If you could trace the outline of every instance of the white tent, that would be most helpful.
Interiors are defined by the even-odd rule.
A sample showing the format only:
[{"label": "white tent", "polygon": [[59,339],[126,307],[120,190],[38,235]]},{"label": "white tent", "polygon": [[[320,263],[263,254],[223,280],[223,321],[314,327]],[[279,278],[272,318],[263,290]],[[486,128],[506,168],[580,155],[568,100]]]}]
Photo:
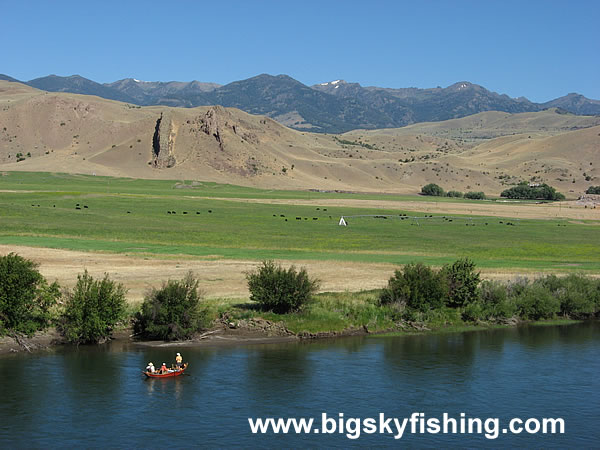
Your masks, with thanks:
[{"label": "white tent", "polygon": [[347,224],[343,216],[340,219],[339,224],[337,225],[342,226],[347,226]]}]

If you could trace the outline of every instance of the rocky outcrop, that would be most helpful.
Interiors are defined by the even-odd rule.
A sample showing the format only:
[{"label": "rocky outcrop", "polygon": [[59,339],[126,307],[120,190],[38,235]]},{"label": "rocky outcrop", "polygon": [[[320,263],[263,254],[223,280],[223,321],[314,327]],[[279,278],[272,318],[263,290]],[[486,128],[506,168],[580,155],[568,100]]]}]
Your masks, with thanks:
[{"label": "rocky outcrop", "polygon": [[157,120],[153,140],[153,146],[152,150],[153,154],[152,166],[156,168],[169,168],[174,166],[176,162],[173,152],[174,150],[174,145],[173,126],[170,112],[164,112]]},{"label": "rocky outcrop", "polygon": [[222,108],[217,106],[209,109],[204,116],[200,120],[200,130],[206,134],[206,135],[214,137],[218,144],[220,149],[224,151],[224,144],[222,135],[223,133],[223,128],[224,124],[222,118]]},{"label": "rocky outcrop", "polygon": [[213,106],[207,111],[203,117],[199,118],[199,130],[206,134],[207,136],[211,136],[215,139],[219,146],[220,150],[225,151],[225,134],[230,133],[238,136],[243,140],[254,144],[258,144],[259,140],[255,133],[247,130],[239,123],[232,123],[236,120],[222,106]]}]

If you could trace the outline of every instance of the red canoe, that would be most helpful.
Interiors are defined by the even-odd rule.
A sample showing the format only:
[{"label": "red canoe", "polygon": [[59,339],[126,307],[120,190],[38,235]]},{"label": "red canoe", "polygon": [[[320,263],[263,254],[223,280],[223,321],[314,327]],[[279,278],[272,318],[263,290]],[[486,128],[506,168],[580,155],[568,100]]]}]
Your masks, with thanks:
[{"label": "red canoe", "polygon": [[150,378],[163,378],[174,377],[179,376],[183,374],[188,365],[188,363],[184,363],[181,369],[175,369],[169,372],[162,374],[161,375],[158,371],[154,373],[148,372],[147,371],[141,372],[145,375]]}]

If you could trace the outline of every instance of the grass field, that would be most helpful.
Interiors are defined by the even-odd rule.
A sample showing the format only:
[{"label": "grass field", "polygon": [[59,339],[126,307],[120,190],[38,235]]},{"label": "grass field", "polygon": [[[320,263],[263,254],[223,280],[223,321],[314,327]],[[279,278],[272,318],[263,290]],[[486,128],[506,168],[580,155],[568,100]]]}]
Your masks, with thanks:
[{"label": "grass field", "polygon": [[[184,182],[124,179],[60,174],[4,172],[0,179],[0,244],[135,254],[150,256],[186,255],[205,258],[309,260],[336,260],[401,264],[417,261],[440,265],[465,256],[472,258],[479,267],[569,271],[600,271],[600,227],[597,222],[582,221],[575,223],[564,220],[513,220],[509,218],[453,216],[452,222],[438,218],[400,220],[401,211],[348,207],[320,207],[290,204],[248,203],[234,199],[312,199],[349,198],[367,200],[429,200],[424,197],[294,191],[270,191],[210,183],[186,183],[187,188],[175,188]],[[350,218],[348,227],[338,227],[339,217],[360,215],[390,215],[388,219],[365,217]],[[410,216],[425,217],[423,213],[405,212]],[[525,208],[528,204],[516,204],[514,208]]]}]

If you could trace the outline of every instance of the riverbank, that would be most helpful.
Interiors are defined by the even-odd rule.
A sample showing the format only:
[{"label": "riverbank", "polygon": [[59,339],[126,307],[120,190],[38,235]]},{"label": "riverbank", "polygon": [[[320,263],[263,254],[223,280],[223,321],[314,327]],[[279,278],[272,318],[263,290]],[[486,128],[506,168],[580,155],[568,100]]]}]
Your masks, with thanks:
[{"label": "riverbank", "polygon": [[[281,323],[276,323],[260,318],[256,320],[227,325],[222,323],[210,330],[199,334],[190,340],[174,341],[138,340],[130,327],[117,330],[107,342],[153,348],[220,347],[272,344],[362,336],[392,337],[428,334],[460,333],[523,326],[542,326],[569,325],[581,323],[581,320],[565,319],[556,319],[537,321],[525,321],[515,320],[504,323],[487,323],[452,325],[434,328],[430,328],[420,323],[404,323],[395,328],[376,330],[371,330],[367,327],[349,328],[343,330],[311,333],[306,331],[298,333],[291,332]],[[31,337],[21,337],[17,339],[8,336],[0,337],[0,355],[16,353],[32,353],[54,351],[61,348],[77,347],[68,343],[56,329],[52,328],[42,332],[38,332]]]},{"label": "riverbank", "polygon": [[[548,276],[531,281],[521,278],[504,283],[486,281],[478,283],[478,274],[462,271],[473,278],[470,300],[460,304],[452,303],[446,288],[451,280],[443,277],[446,272],[435,272],[422,267],[423,276],[428,274],[430,292],[421,303],[415,303],[411,297],[401,297],[407,292],[424,288],[417,283],[421,278],[401,279],[402,273],[397,271],[392,288],[354,292],[327,292],[314,295],[298,309],[282,314],[261,310],[260,305],[247,299],[226,298],[202,300],[200,304],[202,319],[198,324],[202,331],[195,334],[191,340],[174,342],[141,341],[132,328],[138,308],[131,308],[121,321],[110,326],[115,330],[111,339],[127,344],[158,347],[169,346],[215,346],[272,343],[366,335],[407,335],[411,334],[460,332],[514,326],[524,323],[569,323],[573,319],[598,319],[600,315],[600,282],[596,279],[574,274],[563,278]],[[51,349],[67,343],[55,329],[26,338],[22,335],[0,339],[0,353],[5,353]],[[406,283],[395,301],[388,301],[394,287],[401,282]],[[402,270],[409,274],[420,267],[408,266]],[[51,322],[60,320],[57,314]],[[443,297],[436,300],[436,292]],[[436,291],[432,286],[441,288]]]}]

